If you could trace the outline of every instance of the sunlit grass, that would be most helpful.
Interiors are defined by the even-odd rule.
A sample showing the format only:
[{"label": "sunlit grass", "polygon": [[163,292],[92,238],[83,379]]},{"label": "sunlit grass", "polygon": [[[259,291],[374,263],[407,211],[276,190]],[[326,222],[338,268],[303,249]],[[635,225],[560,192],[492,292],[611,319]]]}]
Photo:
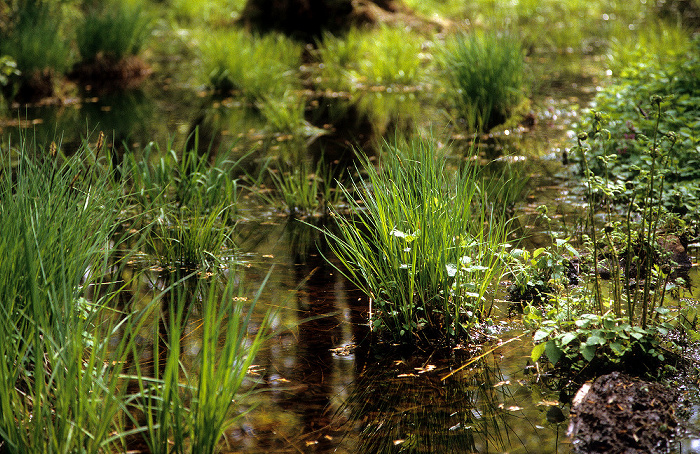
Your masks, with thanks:
[{"label": "sunlit grass", "polygon": [[406,29],[383,26],[372,30],[351,29],[346,35],[337,37],[329,34],[325,34],[319,45],[319,53],[323,67],[321,71],[321,86],[334,90],[348,91],[369,87],[384,87],[394,85],[415,85],[424,81],[426,61],[422,49],[425,40],[421,36]]},{"label": "sunlit grass", "polygon": [[239,29],[221,31],[208,31],[201,37],[202,43],[201,48],[204,71],[209,84],[215,91],[225,95],[232,93],[238,93],[250,102],[254,103],[267,97],[281,97],[286,92],[301,87],[297,74],[301,61],[302,45],[280,34],[255,35]]},{"label": "sunlit grass", "polygon": [[670,25],[663,22],[658,22],[624,34],[613,40],[611,48],[608,54],[609,66],[614,75],[619,75],[625,69],[635,68],[639,65],[648,65],[650,61],[655,61],[661,67],[670,65],[691,49],[691,39],[686,30],[676,25]]},{"label": "sunlit grass", "polygon": [[[88,289],[110,289],[110,284],[100,282],[107,258],[107,244],[115,229],[115,216],[123,202],[119,188],[112,189],[110,175],[88,164],[91,150],[84,148],[76,155],[64,161],[59,145],[53,144],[43,152],[34,145],[22,143],[16,148],[18,155],[14,166],[9,152],[10,144],[0,146],[2,172],[0,176],[0,226],[4,233],[0,239],[0,261],[3,272],[0,278],[0,289],[3,299],[0,333],[0,426],[4,448],[11,452],[104,452],[117,444],[119,438],[112,436],[123,428],[121,414],[125,392],[121,385],[120,375],[127,344],[118,340],[111,344],[119,324],[101,325],[99,314],[107,309],[109,297],[88,301],[85,296]],[[138,316],[127,317],[121,322],[127,327],[138,323]]]},{"label": "sunlit grass", "polygon": [[127,56],[139,54],[149,36],[149,19],[142,6],[119,2],[108,2],[97,7],[89,9],[80,25],[76,28],[78,48],[83,61],[94,61],[99,54],[117,60]]},{"label": "sunlit grass", "polygon": [[328,207],[332,205],[336,206],[340,203],[343,193],[337,188],[338,184],[334,181],[332,168],[322,161],[318,162],[314,169],[306,160],[299,164],[285,165],[278,169],[269,169],[276,191],[275,195],[267,198],[269,202],[275,204],[279,200],[287,212],[291,217],[323,216],[327,214]]},{"label": "sunlit grass", "polygon": [[180,209],[184,207],[205,211],[212,210],[216,211],[223,210],[221,213],[225,220],[235,215],[242,188],[235,174],[240,161],[230,161],[226,153],[218,153],[214,162],[210,162],[208,153],[200,153],[198,149],[198,131],[193,136],[193,146],[179,153],[174,150],[172,141],[167,144],[164,151],[157,143],[151,142],[138,154],[128,151],[124,157],[124,163],[122,167],[123,177],[131,183],[130,197],[143,209]]},{"label": "sunlit grass", "polygon": [[506,240],[507,223],[499,214],[499,209],[488,204],[487,193],[494,188],[484,184],[475,165],[469,163],[462,169],[450,169],[446,158],[432,141],[416,139],[407,143],[385,147],[377,169],[369,160],[363,161],[362,173],[367,173],[352,186],[356,196],[345,195],[353,216],[347,217],[336,211],[333,218],[337,220],[338,234],[327,232],[332,248],[345,267],[343,272],[365,292],[372,302],[371,312],[372,326],[387,337],[404,344],[447,341],[451,342],[469,335],[469,326],[490,316],[489,288],[501,275],[501,255]]},{"label": "sunlit grass", "polygon": [[[243,397],[251,391],[254,385],[248,378],[248,372],[256,355],[269,335],[267,314],[260,320],[253,321],[256,306],[267,278],[263,282],[259,290],[250,296],[244,292],[241,283],[243,276],[238,270],[230,270],[229,277],[222,279],[216,274],[209,282],[203,279],[193,279],[191,275],[173,283],[157,297],[165,301],[160,323],[163,327],[164,335],[154,330],[152,375],[146,372],[146,367],[136,364],[136,374],[132,379],[138,384],[138,393],[129,404],[142,415],[141,435],[152,453],[188,452],[197,453],[219,453],[224,443],[223,432],[246,412],[240,405]],[[185,368],[182,352],[194,348],[196,352],[193,364]]]},{"label": "sunlit grass", "polygon": [[232,250],[234,246],[229,234],[231,229],[221,222],[224,212],[223,208],[205,213],[196,208],[189,210],[182,210],[178,213],[169,214],[163,213],[149,229],[149,237],[153,252],[160,266],[173,270],[183,269],[187,271],[207,270],[227,262],[221,258],[225,249]]},{"label": "sunlit grass", "polygon": [[[149,283],[154,293],[142,303],[142,295],[130,294],[136,256],[145,249],[147,227],[137,232],[122,226],[140,223],[138,214],[126,215],[128,200],[112,165],[102,165],[105,143],[100,138],[94,148],[86,142],[68,158],[56,142],[44,147],[24,142],[0,145],[0,226],[5,233],[0,239],[0,264],[5,271],[0,278],[0,289],[4,298],[0,320],[0,430],[4,453],[46,452],[123,453],[134,437],[144,439],[153,452],[216,452],[221,448],[223,430],[240,416],[242,410],[233,405],[253,384],[246,381],[250,365],[268,333],[266,319],[251,321],[262,287],[251,293],[241,285],[242,273],[234,269],[208,274],[210,280],[195,272],[164,273],[173,280]],[[195,332],[200,340],[193,354],[196,368],[183,369],[181,340]],[[211,230],[218,239],[221,231],[207,228],[218,212],[206,217],[190,216],[185,227],[204,235]],[[151,347],[153,363],[139,363]],[[185,332],[192,320],[197,329]],[[145,341],[151,332],[153,344]]]},{"label": "sunlit grass", "polygon": [[175,19],[186,24],[197,24],[201,23],[218,25],[229,23],[237,18],[246,3],[245,0],[173,0],[171,3],[173,12]]},{"label": "sunlit grass", "polygon": [[451,38],[445,45],[441,60],[449,87],[448,98],[452,100],[459,116],[464,119],[468,127],[473,130],[486,130],[507,120],[525,96],[525,79],[523,50],[518,40],[511,36],[492,33],[473,33],[469,34],[459,34]]}]

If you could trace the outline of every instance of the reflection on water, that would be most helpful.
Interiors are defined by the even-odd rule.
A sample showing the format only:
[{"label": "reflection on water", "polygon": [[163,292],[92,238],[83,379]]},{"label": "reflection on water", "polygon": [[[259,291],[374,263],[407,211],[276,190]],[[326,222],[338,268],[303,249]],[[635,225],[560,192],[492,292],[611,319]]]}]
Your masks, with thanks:
[{"label": "reflection on water", "polygon": [[[279,309],[274,322],[279,331],[255,360],[260,390],[245,403],[253,408],[243,421],[227,432],[230,452],[308,452],[331,453],[450,452],[513,452],[568,453],[568,445],[562,441],[566,423],[548,422],[547,412],[558,404],[553,397],[526,382],[524,372],[529,354],[529,342],[515,342],[494,351],[476,364],[457,373],[443,381],[443,377],[469,359],[469,355],[457,351],[452,359],[437,359],[425,356],[379,360],[375,357],[367,358],[366,300],[320,255],[328,251],[314,252],[322,239],[313,233],[299,231],[300,225],[258,225],[249,227],[260,233],[246,279],[262,278],[269,266],[274,266],[273,276],[266,289],[266,303]],[[307,239],[308,253],[290,248],[288,244],[301,238]]]},{"label": "reflection on water", "polygon": [[[527,375],[531,345],[527,336],[496,348],[474,364],[459,370],[476,353],[456,349],[449,359],[426,355],[384,358],[370,356],[367,347],[366,300],[323,256],[329,255],[318,232],[296,221],[284,223],[261,221],[241,226],[242,249],[250,252],[246,257],[245,287],[254,292],[272,267],[272,275],[266,286],[262,303],[256,309],[259,321],[270,306],[277,309],[272,323],[277,332],[256,358],[249,385],[255,383],[258,391],[243,398],[238,409],[251,410],[226,432],[227,452],[266,453],[552,453],[561,454],[570,452],[570,445],[564,435],[568,421],[568,405],[561,404],[556,393],[538,385],[534,377]],[[123,278],[132,283],[122,298],[136,306],[146,305],[168,283],[155,271],[140,273],[138,280]],[[183,367],[194,371],[199,341],[196,321],[185,329],[181,355]],[[693,438],[680,440],[677,452],[693,452]],[[143,333],[131,333],[144,339],[144,347],[155,337],[145,329]],[[499,336],[504,340],[516,338],[519,332],[511,331]],[[697,288],[690,294],[682,294],[682,298],[697,298]],[[143,363],[154,363],[145,353],[139,360]],[[160,326],[155,313],[152,326]]]}]

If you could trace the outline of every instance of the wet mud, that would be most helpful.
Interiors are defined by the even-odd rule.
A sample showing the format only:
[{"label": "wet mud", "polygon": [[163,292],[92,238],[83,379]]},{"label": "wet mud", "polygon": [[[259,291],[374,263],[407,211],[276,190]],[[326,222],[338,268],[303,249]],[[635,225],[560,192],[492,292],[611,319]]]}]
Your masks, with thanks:
[{"label": "wet mud", "polygon": [[668,452],[678,424],[675,413],[675,391],[661,384],[644,381],[615,372],[600,377],[591,384],[585,384],[576,395],[571,412],[571,420],[567,434],[572,438],[573,453],[600,454],[616,453],[625,454],[659,453]]}]

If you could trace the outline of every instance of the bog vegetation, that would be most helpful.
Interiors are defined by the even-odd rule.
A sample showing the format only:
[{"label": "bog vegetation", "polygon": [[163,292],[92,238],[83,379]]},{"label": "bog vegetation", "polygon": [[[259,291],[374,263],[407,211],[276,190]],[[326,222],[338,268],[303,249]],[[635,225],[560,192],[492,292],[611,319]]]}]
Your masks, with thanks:
[{"label": "bog vegetation", "polygon": [[[252,318],[264,289],[247,286],[237,224],[272,211],[291,221],[313,224],[330,247],[329,261],[364,293],[377,345],[446,350],[479,342],[496,329],[506,280],[512,305],[521,312],[507,323],[524,327],[532,336],[531,360],[568,379],[591,377],[614,369],[657,376],[684,365],[677,338],[698,341],[695,306],[669,301],[687,283],[688,243],[698,242],[700,161],[700,40],[664,7],[645,2],[550,1],[482,2],[405,2],[400,11],[385,11],[372,25],[351,24],[344,33],[323,32],[306,43],[280,33],[247,30],[236,21],[244,3],[219,1],[119,2],[16,0],[0,7],[0,133],[0,292],[4,299],[0,331],[0,452],[104,452],[140,449],[150,452],[217,452],[225,430],[245,412],[244,397],[255,389],[249,369],[273,329],[266,311],[262,321]],[[566,225],[544,205],[537,212],[547,244],[529,248],[518,210],[529,181],[515,160],[493,159],[510,151],[506,136],[527,133],[545,114],[541,99],[551,87],[578,74],[581,55],[603,81],[588,109],[580,109],[566,148],[585,211],[575,225]],[[4,134],[20,107],[90,101],[98,81],[108,79],[118,93],[135,82],[174,87],[206,99],[207,107],[163,141],[131,139],[149,113],[126,106],[119,121],[76,138],[52,124],[50,137],[38,129]],[[188,362],[184,345],[195,330],[200,340]],[[84,130],[85,119],[70,118]]]}]

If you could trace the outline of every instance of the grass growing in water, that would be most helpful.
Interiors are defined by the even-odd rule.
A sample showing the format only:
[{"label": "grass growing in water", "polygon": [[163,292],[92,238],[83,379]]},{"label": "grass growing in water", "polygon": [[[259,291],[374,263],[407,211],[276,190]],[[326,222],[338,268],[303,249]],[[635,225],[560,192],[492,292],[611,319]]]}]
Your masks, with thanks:
[{"label": "grass growing in water", "polygon": [[[263,319],[259,329],[252,334],[252,317],[266,279],[251,299],[244,296],[240,284],[241,274],[236,270],[230,270],[230,277],[222,279],[216,275],[209,282],[197,278],[192,285],[191,275],[169,286],[159,297],[166,301],[166,309],[161,314],[161,323],[165,328],[165,335],[154,332],[153,375],[146,373],[136,363],[136,374],[132,379],[137,382],[139,393],[131,399],[131,404],[142,416],[141,435],[152,453],[188,452],[197,453],[219,453],[224,430],[244,414],[236,405],[243,395],[251,391],[253,383],[246,383],[247,373],[256,354],[269,334],[267,316]],[[193,347],[185,345],[185,329],[192,324],[196,325],[197,336],[201,335],[194,367],[188,370],[183,367],[182,351]]]},{"label": "grass growing in water", "polygon": [[301,63],[302,45],[280,34],[269,34],[262,36],[250,34],[244,30],[229,30],[223,31],[208,32],[203,41],[201,48],[204,69],[210,85],[218,93],[225,95],[238,91],[250,103],[254,104],[268,97],[279,99],[288,91],[299,88],[299,83],[296,73]]},{"label": "grass growing in water", "polygon": [[318,50],[323,66],[321,73],[321,86],[332,90],[353,91],[370,86],[415,85],[421,83],[424,78],[425,65],[421,55],[423,40],[420,36],[405,29],[383,26],[375,30],[364,30],[353,28],[345,35],[340,38],[327,33],[320,42]]},{"label": "grass growing in water", "polygon": [[[126,345],[119,341],[115,347],[109,344],[118,324],[100,326],[99,312],[107,309],[108,297],[88,302],[84,297],[86,289],[99,284],[99,275],[106,264],[107,246],[121,201],[120,193],[110,188],[109,176],[96,176],[92,169],[82,165],[85,151],[63,163],[59,156],[30,156],[29,145],[22,143],[15,167],[6,148],[2,153],[2,173],[0,177],[0,223],[4,233],[0,242],[0,259],[3,271],[0,286],[4,301],[0,326],[0,429],[4,446],[10,452],[101,452],[116,444],[112,431],[119,431],[124,395],[119,377],[123,367],[119,361],[112,363],[110,359],[124,357]],[[123,321],[126,326],[136,322],[136,318]]]},{"label": "grass growing in water", "polygon": [[379,167],[375,168],[368,159],[364,159],[362,171],[367,175],[353,185],[354,198],[346,188],[345,195],[354,216],[346,217],[335,211],[338,233],[327,232],[332,248],[344,266],[344,273],[372,299],[371,322],[373,327],[389,338],[403,344],[443,341],[453,342],[466,336],[472,324],[486,319],[490,315],[489,288],[501,275],[501,258],[508,231],[508,224],[497,208],[489,205],[487,193],[491,188],[483,185],[476,165],[470,160],[460,170],[450,171],[447,159],[432,141],[414,140],[408,143],[385,147]]},{"label": "grass growing in water", "polygon": [[173,148],[171,142],[166,145],[167,152],[163,152],[158,143],[150,142],[139,155],[129,151],[125,154],[122,167],[123,177],[131,182],[131,196],[141,207],[146,209],[170,207],[176,209],[196,207],[197,210],[223,210],[222,215],[223,219],[229,219],[235,215],[241,192],[241,186],[235,174],[241,161],[245,159],[247,155],[242,156],[237,162],[229,160],[226,153],[218,153],[213,163],[209,163],[209,153],[199,154],[198,149],[198,132],[195,130],[192,148],[186,148],[179,154]]},{"label": "grass growing in water", "polygon": [[446,43],[442,59],[445,75],[450,88],[450,98],[454,100],[458,115],[465,120],[467,127],[473,130],[486,130],[507,120],[524,98],[525,81],[524,70],[523,51],[518,40],[511,36],[492,33],[457,34]]},{"label": "grass growing in water", "polygon": [[[337,206],[342,196],[342,192],[338,190],[337,183],[333,183],[333,169],[319,160],[314,170],[310,167],[307,161],[303,161],[298,167],[286,166],[279,170],[269,170],[279,197],[290,216],[307,216],[311,215],[322,216],[327,214],[328,207],[332,205]],[[269,201],[274,203],[275,199],[270,196]]]},{"label": "grass growing in water", "polygon": [[109,2],[96,8],[90,8],[86,14],[81,25],[77,27],[76,36],[78,48],[83,61],[94,61],[100,53],[105,57],[111,58],[117,61],[125,57],[138,54],[148,38],[149,32],[149,20],[140,6],[121,2]]},{"label": "grass growing in water", "polygon": [[[256,334],[252,334],[251,317],[260,289],[250,303],[240,292],[240,272],[212,279],[212,283],[197,280],[194,292],[184,291],[184,280],[169,284],[160,296],[169,292],[176,295],[170,299],[167,363],[173,371],[166,375],[152,375],[138,364],[131,364],[144,350],[142,333],[156,328],[150,323],[160,307],[158,296],[139,309],[133,300],[119,306],[125,268],[143,244],[143,234],[118,235],[126,201],[111,171],[94,163],[97,151],[85,145],[71,158],[64,158],[54,143],[45,151],[24,143],[1,149],[0,198],[0,225],[5,233],[0,239],[0,290],[4,298],[0,320],[0,448],[7,453],[42,452],[124,452],[133,435],[144,434],[149,441],[157,431],[165,435],[149,445],[156,452],[171,452],[174,444],[179,452],[217,452],[224,427],[238,414],[232,403],[240,394],[250,364],[267,333],[265,319]],[[188,375],[181,369],[179,341],[186,335],[181,322],[193,307],[201,310],[203,335],[198,355],[199,368]],[[155,403],[163,403],[161,418],[142,420],[139,415],[151,415]],[[187,376],[187,386],[180,385],[181,376]],[[140,384],[134,392],[128,384]],[[112,255],[117,249],[129,252]]]}]

